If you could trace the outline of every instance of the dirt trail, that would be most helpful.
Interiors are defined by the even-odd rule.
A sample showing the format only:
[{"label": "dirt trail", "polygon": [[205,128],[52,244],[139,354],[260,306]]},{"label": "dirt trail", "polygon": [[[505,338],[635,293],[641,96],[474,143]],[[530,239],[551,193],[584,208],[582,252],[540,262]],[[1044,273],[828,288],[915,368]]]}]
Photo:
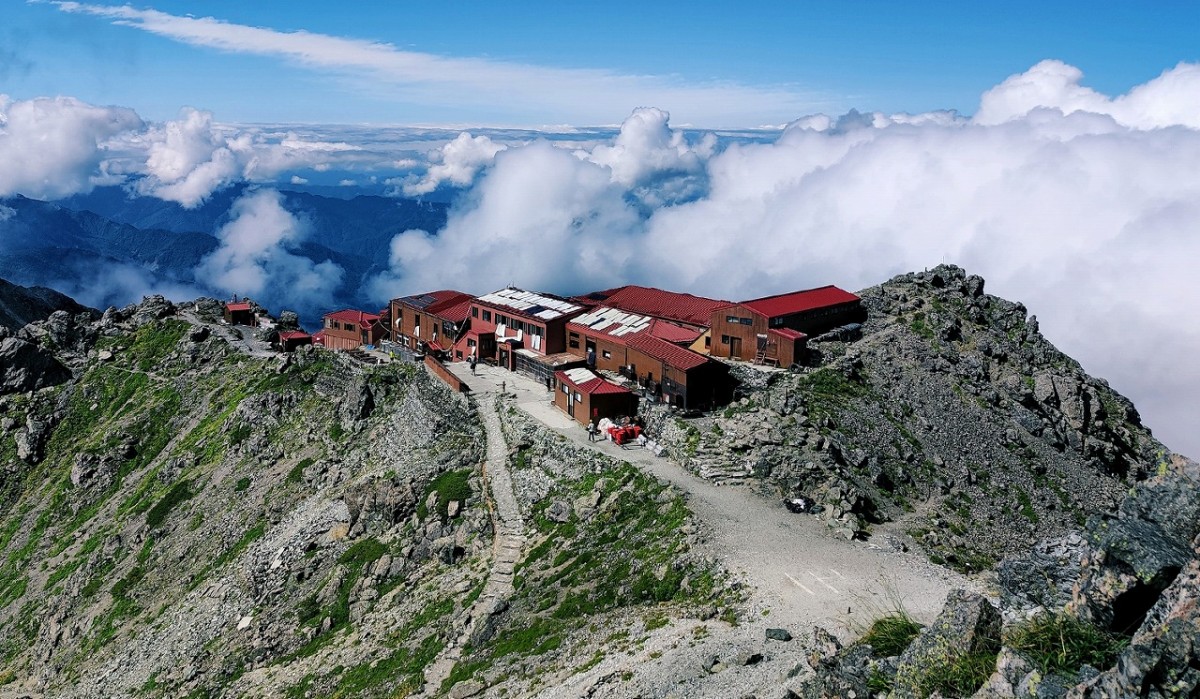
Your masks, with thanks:
[{"label": "dirt trail", "polygon": [[695,476],[668,459],[638,447],[624,448],[607,441],[590,442],[584,429],[552,406],[545,387],[518,374],[480,365],[478,376],[471,376],[465,365],[455,364],[452,368],[469,383],[473,391],[492,392],[502,380],[519,408],[571,441],[633,464],[685,492],[710,552],[751,585],[756,602],[771,609],[771,619],[800,628],[819,624],[838,629],[853,621],[856,608],[861,616],[893,607],[899,601],[918,619],[933,619],[951,588],[973,586],[966,578],[929,562],[923,555],[897,552],[866,542],[841,540],[814,516],[793,514],[774,501],[767,500],[743,487],[719,486]]}]

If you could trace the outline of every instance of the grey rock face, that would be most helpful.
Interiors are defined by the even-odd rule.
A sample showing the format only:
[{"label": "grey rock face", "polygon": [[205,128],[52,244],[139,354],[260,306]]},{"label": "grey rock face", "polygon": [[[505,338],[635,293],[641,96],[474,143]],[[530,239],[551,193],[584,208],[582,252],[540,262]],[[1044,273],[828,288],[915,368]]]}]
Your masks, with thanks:
[{"label": "grey rock face", "polygon": [[1029,553],[1016,555],[1004,560],[996,567],[1002,595],[1002,605],[1005,610],[1021,618],[1039,610],[1060,608],[1071,601],[1073,589],[1081,574],[1083,561],[1089,550],[1084,538],[1077,533],[1055,539],[1038,542]]},{"label": "grey rock face", "polygon": [[27,341],[12,336],[0,341],[0,395],[37,390],[62,383],[71,377],[70,371],[54,357],[53,353]]},{"label": "grey rock face", "polygon": [[995,606],[985,598],[975,593],[957,590],[950,594],[942,611],[935,622],[921,631],[897,662],[896,685],[898,690],[915,694],[919,692],[922,678],[930,666],[943,665],[953,658],[978,653],[998,650],[1000,646],[1001,616]]}]

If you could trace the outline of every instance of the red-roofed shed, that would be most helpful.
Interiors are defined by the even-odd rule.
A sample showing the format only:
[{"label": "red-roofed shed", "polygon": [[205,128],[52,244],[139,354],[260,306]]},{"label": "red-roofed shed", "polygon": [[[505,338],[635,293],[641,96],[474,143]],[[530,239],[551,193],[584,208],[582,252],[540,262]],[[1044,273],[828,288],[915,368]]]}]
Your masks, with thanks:
[{"label": "red-roofed shed", "polygon": [[306,332],[299,330],[287,330],[278,332],[277,348],[286,353],[294,351],[301,346],[310,345],[314,343],[314,338]]},{"label": "red-roofed shed", "polygon": [[714,356],[788,366],[800,362],[805,351],[807,335],[820,333],[840,325],[863,320],[865,314],[858,296],[833,285],[765,297],[727,305],[712,312],[712,340],[710,352]]},{"label": "red-roofed shed", "polygon": [[612,383],[583,368],[555,372],[555,387],[554,398],[556,406],[583,425],[606,418],[612,419],[624,416],[632,416],[637,413],[638,396],[625,388]]},{"label": "red-roofed shed", "polygon": [[226,322],[232,325],[254,326],[256,324],[254,310],[249,302],[226,302],[224,309],[224,318]]}]

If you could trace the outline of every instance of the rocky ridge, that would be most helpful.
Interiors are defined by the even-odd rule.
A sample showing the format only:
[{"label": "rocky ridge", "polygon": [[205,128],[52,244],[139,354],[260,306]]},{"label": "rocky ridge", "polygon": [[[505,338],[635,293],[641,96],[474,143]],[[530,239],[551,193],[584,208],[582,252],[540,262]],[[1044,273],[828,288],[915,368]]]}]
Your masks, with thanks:
[{"label": "rocky ridge", "polygon": [[[745,608],[738,582],[705,552],[705,529],[675,488],[542,428],[501,396],[497,408],[525,541],[503,596],[481,603],[495,560],[496,526],[482,470],[486,450],[480,402],[455,395],[415,365],[367,366],[312,348],[286,358],[263,352],[217,324],[212,300],[177,305],[156,296],[96,318],[62,313],[20,329],[16,336],[64,371],[40,386],[0,388],[0,697],[215,696],[731,696],[750,683],[758,696],[862,696],[1165,696],[1195,688],[1197,466],[1168,454],[1139,423],[1133,406],[1045,342],[1022,306],[982,294],[982,280],[945,266],[862,292],[873,313],[859,340],[840,334],[818,339],[814,365],[796,373],[737,367],[743,394],[728,409],[693,419],[659,413],[650,425],[677,461],[711,478],[741,482],[825,519],[837,534],[898,547],[917,545],[960,569],[995,568],[998,604],[974,594],[953,595],[943,616],[888,653],[863,642],[842,647],[830,633],[771,627],[762,638],[763,610]],[[1078,667],[1051,666],[1021,637],[1040,618],[1086,630],[1103,643]],[[962,669],[947,648],[967,648],[973,686],[930,683],[928,668]],[[1025,551],[1020,539],[1057,536]]]},{"label": "rocky ridge", "polygon": [[14,332],[32,322],[44,320],[57,311],[61,311],[73,316],[80,314],[96,315],[95,311],[80,304],[69,297],[54,290],[44,287],[22,287],[0,278],[0,326]]},{"label": "rocky ridge", "polygon": [[834,333],[813,339],[811,365],[793,372],[733,365],[740,386],[738,399],[721,412],[687,420],[660,410],[650,424],[674,458],[695,472],[718,482],[746,483],[823,518],[844,537],[871,537],[887,545],[920,547],[960,570],[979,571],[1041,539],[1078,529],[1089,515],[1113,509],[1131,485],[1155,473],[1170,453],[1143,426],[1133,404],[1048,343],[1023,305],[985,294],[983,280],[951,265],[901,276],[860,292],[870,317],[856,334]]},{"label": "rocky ridge", "polygon": [[[810,658],[811,676],[795,694],[802,697],[971,697],[981,699],[1008,697],[1095,699],[1111,697],[1179,697],[1200,695],[1200,611],[1195,602],[1200,596],[1200,464],[1174,456],[1156,476],[1136,486],[1115,512],[1091,518],[1084,533],[1042,543],[1033,551],[1004,560],[999,567],[999,605],[970,592],[953,594],[936,622],[923,630],[914,625],[901,647],[884,649],[878,624],[859,641],[844,648],[820,629],[816,635],[829,641]],[[895,610],[889,619],[903,618],[902,610]]]},{"label": "rocky ridge", "polygon": [[[481,477],[485,443],[476,404],[452,392],[417,365],[364,366],[340,354],[307,348],[290,356],[264,355],[215,322],[211,300],[180,304],[152,297],[94,319],[55,314],[18,331],[64,368],[54,384],[0,394],[0,697],[221,696],[470,696],[493,684],[532,693],[588,664],[614,635],[632,635],[644,620],[697,614],[723,595],[701,560],[661,567],[687,536],[651,521],[666,506],[674,528],[691,515],[651,479],[601,458],[573,463],[547,486],[565,492],[600,493],[595,510],[573,512],[552,532],[543,531],[549,516],[536,515],[534,548],[510,564],[512,594],[480,601],[494,563],[496,525]],[[603,562],[632,560],[648,551],[662,559],[599,586],[588,573]],[[449,672],[430,683],[425,670],[450,647]],[[501,455],[517,465],[533,458],[528,448]],[[600,537],[617,513],[624,537]],[[518,495],[522,519],[542,510]],[[553,585],[527,581],[557,575]]]}]

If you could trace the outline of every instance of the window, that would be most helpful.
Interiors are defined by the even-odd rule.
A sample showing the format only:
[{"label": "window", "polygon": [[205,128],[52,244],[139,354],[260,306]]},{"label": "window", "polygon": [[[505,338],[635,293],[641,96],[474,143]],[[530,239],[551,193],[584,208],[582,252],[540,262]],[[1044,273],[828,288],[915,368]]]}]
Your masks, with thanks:
[{"label": "window", "polygon": [[492,313],[488,310],[483,310],[483,316],[482,320],[490,322],[492,319]]},{"label": "window", "polygon": [[580,344],[579,339],[579,334],[574,332],[569,333],[568,343],[570,348],[579,348]]},{"label": "window", "polygon": [[476,341],[473,339],[468,339],[467,342],[467,347],[472,348],[476,347]]},{"label": "window", "polygon": [[730,324],[738,324],[740,319],[736,316],[726,316],[726,322]]},{"label": "window", "polygon": [[781,316],[782,317],[775,317],[770,319],[769,324],[770,327],[774,328],[783,326],[785,318]]},{"label": "window", "polygon": [[474,318],[479,318],[479,311],[478,307],[472,307],[471,310],[471,316]]},{"label": "window", "polygon": [[563,393],[569,395],[570,391],[569,386],[564,383],[562,384],[561,385],[561,389]]},{"label": "window", "polygon": [[712,348],[711,347],[711,335],[706,335],[704,339],[704,345],[706,349]]},{"label": "window", "polygon": [[611,359],[611,352],[607,350],[603,350],[602,353],[602,357],[606,359]]},{"label": "window", "polygon": [[577,391],[574,395],[574,402],[578,403],[583,401],[582,400],[582,395],[578,392]]},{"label": "window", "polygon": [[749,326],[753,324],[753,320],[750,318],[739,318],[739,322],[740,324]]},{"label": "window", "polygon": [[727,345],[730,343],[730,336],[726,335],[722,335],[721,338],[721,343]]}]

